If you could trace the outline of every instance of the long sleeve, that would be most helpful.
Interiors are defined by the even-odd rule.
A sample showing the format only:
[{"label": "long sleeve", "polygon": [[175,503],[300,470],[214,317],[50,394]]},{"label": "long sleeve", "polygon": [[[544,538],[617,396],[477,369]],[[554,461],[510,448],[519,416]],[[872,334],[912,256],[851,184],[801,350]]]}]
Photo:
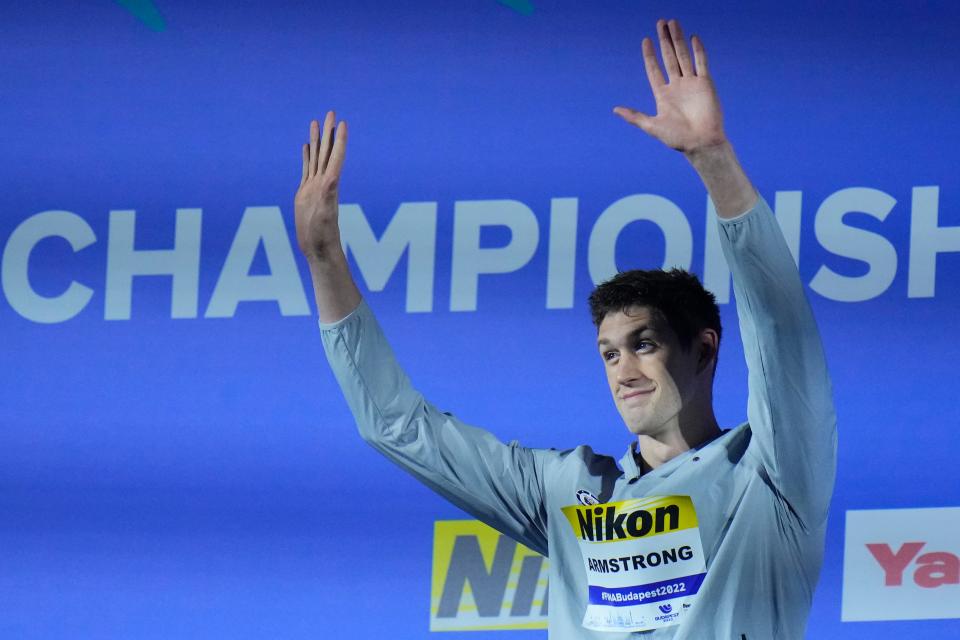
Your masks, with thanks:
[{"label": "long sleeve", "polygon": [[392,350],[366,301],[361,301],[360,305],[346,317],[335,323],[320,323],[321,335],[327,358],[364,439],[394,462],[465,511],[544,555],[547,551],[547,529],[543,474],[546,459],[552,452],[505,444],[486,431],[467,425],[452,415],[438,410],[414,388],[396,360]]},{"label": "long sleeve", "polygon": [[751,210],[735,218],[718,220],[722,247],[733,277],[736,303],[749,375],[748,421],[755,440],[752,444],[775,488],[785,499],[805,529],[813,528],[825,521],[834,484],[836,465],[836,424],[831,385],[819,333],[798,272],[779,227],[766,201],[761,197]]}]

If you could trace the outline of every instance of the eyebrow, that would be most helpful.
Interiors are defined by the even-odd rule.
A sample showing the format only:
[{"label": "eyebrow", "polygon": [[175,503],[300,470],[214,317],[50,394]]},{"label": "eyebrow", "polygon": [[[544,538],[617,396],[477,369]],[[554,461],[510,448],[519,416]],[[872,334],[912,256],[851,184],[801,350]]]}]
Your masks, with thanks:
[{"label": "eyebrow", "polygon": [[[628,339],[636,337],[647,331],[654,333],[656,333],[656,327],[648,325],[641,325],[627,334],[626,338]],[[600,338],[597,343],[597,347],[602,347],[605,345],[610,345],[611,341],[606,338]]]}]

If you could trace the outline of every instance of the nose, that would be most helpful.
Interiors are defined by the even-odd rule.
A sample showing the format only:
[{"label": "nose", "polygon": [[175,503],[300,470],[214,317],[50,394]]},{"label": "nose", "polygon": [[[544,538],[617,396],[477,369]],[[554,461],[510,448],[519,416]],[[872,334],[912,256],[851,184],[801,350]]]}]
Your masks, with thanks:
[{"label": "nose", "polygon": [[641,370],[639,358],[633,353],[629,351],[622,354],[617,364],[616,377],[618,384],[623,385],[629,385],[638,381],[646,379]]}]

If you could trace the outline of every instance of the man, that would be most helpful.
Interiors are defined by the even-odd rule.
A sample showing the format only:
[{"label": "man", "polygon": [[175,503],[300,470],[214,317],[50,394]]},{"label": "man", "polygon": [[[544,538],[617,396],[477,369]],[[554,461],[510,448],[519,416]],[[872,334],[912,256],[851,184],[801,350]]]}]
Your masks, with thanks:
[{"label": "man", "polygon": [[591,298],[599,349],[615,403],[629,430],[638,437],[619,463],[584,446],[568,451],[538,450],[500,443],[495,437],[436,409],[411,386],[349,274],[337,227],[337,188],[347,137],[347,125],[327,113],[321,138],[318,122],[311,123],[310,144],[303,147],[303,175],[295,205],[298,242],[310,265],[325,351],[364,438],[398,464],[469,513],[550,558],[549,631],[554,638],[801,639],[822,560],[826,520],[835,472],[836,434],[830,385],[818,332],[796,268],[770,210],[744,174],[724,133],[721,112],[701,41],[694,35],[691,55],[678,22],[656,23],[666,79],[649,38],[643,41],[643,58],[658,110],[655,117],[617,106],[615,113],[686,156],[705,183],[718,214],[721,243],[733,277],[749,375],[748,422],[722,432],[713,414],[711,391],[720,338],[719,316],[714,300],[691,275],[680,272],[627,272],[598,287]]}]

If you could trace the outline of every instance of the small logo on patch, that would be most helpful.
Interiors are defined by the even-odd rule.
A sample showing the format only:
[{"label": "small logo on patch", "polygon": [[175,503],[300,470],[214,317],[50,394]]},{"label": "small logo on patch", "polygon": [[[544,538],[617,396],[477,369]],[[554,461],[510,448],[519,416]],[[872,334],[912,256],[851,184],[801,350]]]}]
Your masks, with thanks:
[{"label": "small logo on patch", "polygon": [[588,506],[600,504],[600,502],[593,494],[586,490],[581,490],[576,491],[576,496],[578,501],[581,505]]},{"label": "small logo on patch", "polygon": [[669,604],[659,605],[659,609],[661,612],[666,614],[671,612],[673,607]]}]

